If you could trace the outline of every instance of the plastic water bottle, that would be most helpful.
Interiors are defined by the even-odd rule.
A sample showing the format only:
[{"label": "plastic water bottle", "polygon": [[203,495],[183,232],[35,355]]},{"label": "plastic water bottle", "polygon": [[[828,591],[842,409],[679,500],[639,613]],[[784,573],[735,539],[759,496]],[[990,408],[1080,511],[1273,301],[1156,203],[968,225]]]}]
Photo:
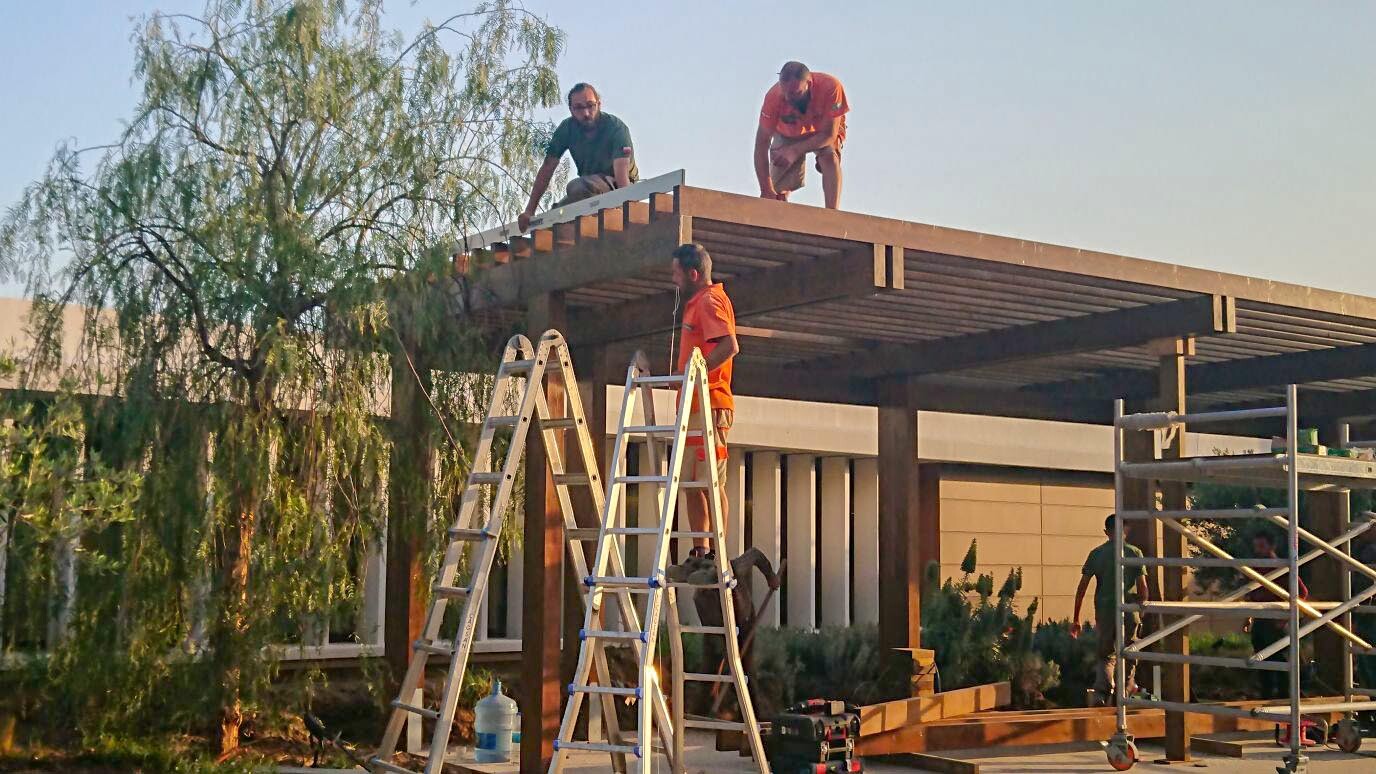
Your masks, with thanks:
[{"label": "plastic water bottle", "polygon": [[511,754],[513,731],[516,727],[517,705],[514,700],[502,694],[500,680],[494,679],[491,694],[478,702],[475,707],[474,727],[476,736],[475,757],[478,763],[509,762]]}]

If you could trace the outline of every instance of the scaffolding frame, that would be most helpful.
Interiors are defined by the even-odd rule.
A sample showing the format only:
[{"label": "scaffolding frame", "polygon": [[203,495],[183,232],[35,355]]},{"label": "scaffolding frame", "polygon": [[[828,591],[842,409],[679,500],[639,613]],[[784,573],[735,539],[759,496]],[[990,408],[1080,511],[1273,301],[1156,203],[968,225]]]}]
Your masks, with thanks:
[{"label": "scaffolding frame", "polygon": [[[1376,514],[1366,512],[1330,542],[1299,526],[1300,492],[1376,489],[1376,461],[1299,452],[1297,387],[1287,385],[1285,406],[1196,413],[1161,412],[1125,414],[1123,399],[1114,406],[1115,504],[1114,545],[1115,645],[1114,688],[1116,733],[1105,745],[1111,766],[1126,771],[1137,761],[1136,745],[1127,730],[1126,711],[1133,707],[1271,720],[1290,727],[1288,753],[1279,772],[1305,772],[1309,760],[1303,753],[1302,715],[1340,712],[1346,716],[1338,728],[1339,746],[1353,752],[1362,740],[1353,719],[1354,712],[1376,709],[1370,690],[1359,691],[1353,683],[1353,655],[1376,655],[1376,649],[1342,623],[1351,613],[1376,611],[1376,606],[1364,603],[1376,594],[1376,570],[1361,563],[1350,550],[1350,540],[1376,526]],[[1288,698],[1274,705],[1243,709],[1197,702],[1134,698],[1126,695],[1126,660],[1286,672]],[[1130,462],[1124,458],[1126,432],[1182,433],[1192,425],[1278,417],[1285,422],[1285,452]],[[1244,659],[1152,652],[1149,648],[1211,613],[1286,621],[1286,636]],[[1126,481],[1241,484],[1285,490],[1286,507],[1191,510],[1165,509],[1152,502],[1145,511],[1124,509]],[[1129,604],[1124,601],[1124,570],[1129,567],[1234,567],[1250,581],[1224,598],[1207,602],[1145,600]],[[1286,528],[1288,550],[1281,561],[1235,557],[1181,523],[1180,519],[1260,519]],[[1325,626],[1341,636],[1345,661],[1341,702],[1304,703],[1301,690],[1301,642]],[[1210,557],[1136,559],[1124,557],[1124,523],[1133,520],[1158,521]],[[1311,602],[1299,598],[1299,569],[1320,556],[1332,557],[1343,569],[1339,601]],[[1126,641],[1126,616],[1135,613],[1176,618],[1151,634]],[[1365,575],[1372,583],[1365,591],[1352,595],[1351,574]],[[1262,587],[1280,602],[1250,602],[1245,598]],[[1344,434],[1342,448],[1369,448],[1375,444],[1349,444]],[[1265,660],[1285,651],[1285,662]],[[1285,574],[1286,588],[1273,582]],[[1302,541],[1313,547],[1301,554]]]}]

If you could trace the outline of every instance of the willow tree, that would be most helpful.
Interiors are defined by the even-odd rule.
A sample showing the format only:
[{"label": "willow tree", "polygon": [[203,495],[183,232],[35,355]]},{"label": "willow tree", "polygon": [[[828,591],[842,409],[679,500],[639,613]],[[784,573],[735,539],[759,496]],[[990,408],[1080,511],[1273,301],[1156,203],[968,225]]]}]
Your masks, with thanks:
[{"label": "willow tree", "polygon": [[[250,596],[273,587],[251,581],[256,560],[276,548],[259,544],[266,512],[278,521],[291,515],[274,485],[274,451],[287,433],[304,449],[329,436],[336,444],[367,437],[387,368],[375,354],[402,339],[448,343],[464,339],[441,302],[445,293],[425,293],[426,283],[448,276],[449,260],[433,250],[438,243],[518,211],[547,127],[533,120],[534,111],[559,102],[554,66],[562,41],[559,31],[519,8],[497,1],[425,27],[412,38],[385,30],[381,0],[211,0],[200,17],[159,13],[141,20],[133,38],[140,98],[120,135],[107,145],[61,148],[0,227],[0,253],[11,276],[25,279],[40,315],[34,326],[46,357],[30,363],[31,378],[73,361],[72,351],[58,358],[62,308],[75,304],[86,310],[80,361],[86,382],[129,403],[206,406],[224,498],[209,527],[215,580],[210,599],[210,657],[221,682],[219,744],[224,751],[236,747],[256,650],[255,627],[272,607]],[[284,477],[325,476],[319,454],[307,454]],[[397,308],[407,308],[406,331],[399,330]]]}]

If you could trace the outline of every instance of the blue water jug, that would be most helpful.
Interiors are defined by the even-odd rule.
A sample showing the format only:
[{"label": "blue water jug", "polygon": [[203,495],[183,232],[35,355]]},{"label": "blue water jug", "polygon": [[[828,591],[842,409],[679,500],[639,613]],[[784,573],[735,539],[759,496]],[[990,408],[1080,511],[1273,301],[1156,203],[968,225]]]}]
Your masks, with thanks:
[{"label": "blue water jug", "polygon": [[491,694],[478,702],[475,707],[474,729],[476,738],[475,758],[478,763],[508,762],[511,756],[513,733],[516,729],[517,705],[514,700],[502,694],[500,680],[494,679]]}]

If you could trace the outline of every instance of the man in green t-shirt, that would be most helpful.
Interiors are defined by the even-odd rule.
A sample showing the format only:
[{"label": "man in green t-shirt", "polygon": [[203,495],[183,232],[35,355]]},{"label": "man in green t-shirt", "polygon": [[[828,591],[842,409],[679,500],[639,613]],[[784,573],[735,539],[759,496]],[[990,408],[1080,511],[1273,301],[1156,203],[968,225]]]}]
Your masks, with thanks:
[{"label": "man in green t-shirt", "polygon": [[518,218],[518,225],[522,232],[526,231],[564,153],[568,151],[573,158],[578,175],[567,184],[565,197],[556,203],[556,207],[629,186],[639,179],[629,129],[619,118],[600,110],[600,96],[592,85],[578,82],[568,93],[568,103],[571,115],[558,126],[547,145],[545,159],[537,174],[527,207]]},{"label": "man in green t-shirt", "polygon": [[[1113,579],[1115,571],[1113,532],[1116,515],[1111,513],[1105,520],[1104,529],[1109,540],[1090,551],[1082,568],[1082,576],[1075,595],[1071,634],[1077,638],[1081,632],[1080,615],[1083,599],[1091,579],[1096,581],[1094,600],[1095,614],[1094,628],[1098,636],[1096,652],[1096,674],[1093,688],[1099,700],[1106,700],[1113,693],[1117,635]],[[1123,566],[1124,603],[1142,602],[1149,598],[1144,568],[1140,566]],[[1137,637],[1141,619],[1136,613],[1124,614],[1124,637],[1129,641]],[[1129,661],[1125,671],[1128,694],[1134,691],[1135,662]],[[1142,558],[1143,553],[1138,547],[1124,542],[1124,557]]]}]

